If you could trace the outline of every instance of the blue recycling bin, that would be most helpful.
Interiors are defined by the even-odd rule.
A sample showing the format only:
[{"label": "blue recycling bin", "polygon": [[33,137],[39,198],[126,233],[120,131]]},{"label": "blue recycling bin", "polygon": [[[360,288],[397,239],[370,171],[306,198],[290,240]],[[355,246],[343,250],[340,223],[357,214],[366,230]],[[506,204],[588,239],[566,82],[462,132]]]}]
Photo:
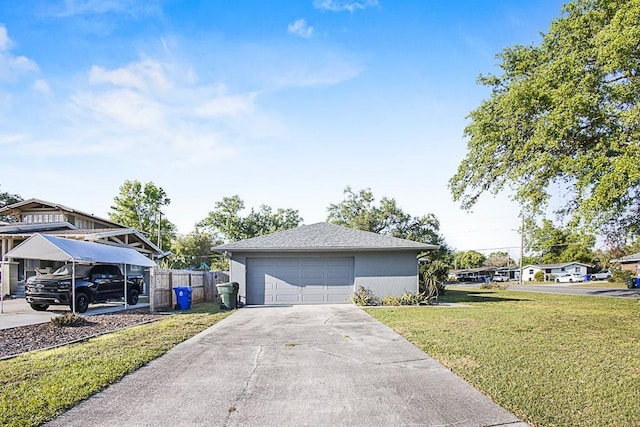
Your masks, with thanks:
[{"label": "blue recycling bin", "polygon": [[189,310],[191,307],[192,298],[191,300],[192,291],[192,287],[176,287],[172,289],[174,289],[176,296],[177,303],[176,305],[176,309],[185,310]]}]

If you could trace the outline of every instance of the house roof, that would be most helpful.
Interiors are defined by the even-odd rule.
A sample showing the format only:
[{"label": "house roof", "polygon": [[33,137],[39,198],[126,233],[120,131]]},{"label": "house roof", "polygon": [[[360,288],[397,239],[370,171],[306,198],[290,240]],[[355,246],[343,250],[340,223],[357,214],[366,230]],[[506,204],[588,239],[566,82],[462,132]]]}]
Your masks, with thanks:
[{"label": "house roof", "polygon": [[629,255],[625,256],[618,259],[610,260],[613,262],[619,263],[634,262],[640,261],[640,253],[636,253]]},{"label": "house roof", "polygon": [[215,247],[215,251],[222,253],[226,251],[251,252],[264,252],[289,251],[298,252],[359,250],[366,251],[378,251],[387,250],[391,251],[408,250],[414,250],[418,252],[438,249],[438,245],[426,244],[379,234],[326,223],[318,223],[269,234]]},{"label": "house roof", "polygon": [[579,265],[587,267],[590,267],[590,265],[584,263],[576,262],[566,262],[566,263],[544,264],[530,264],[523,266],[523,269],[529,267],[533,267],[542,269],[546,269],[563,268],[572,265]]},{"label": "house roof", "polygon": [[8,223],[4,224],[0,223],[0,235],[5,234],[14,234],[42,232],[56,230],[56,231],[69,230],[75,230],[78,228],[67,222],[39,223],[29,223],[20,222],[16,223]]},{"label": "house roof", "polygon": [[0,215],[15,215],[27,210],[44,207],[51,208],[91,218],[97,221],[117,227],[127,228],[122,225],[111,221],[107,219],[99,217],[95,215],[83,212],[63,205],[42,200],[40,199],[32,198],[30,199],[19,202],[0,208]]}]

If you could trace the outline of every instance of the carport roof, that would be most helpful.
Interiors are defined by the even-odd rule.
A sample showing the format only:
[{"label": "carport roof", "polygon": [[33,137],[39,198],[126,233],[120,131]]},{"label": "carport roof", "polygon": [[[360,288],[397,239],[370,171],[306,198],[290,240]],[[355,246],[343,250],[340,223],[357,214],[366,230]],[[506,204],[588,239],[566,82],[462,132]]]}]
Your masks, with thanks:
[{"label": "carport roof", "polygon": [[318,223],[252,238],[215,247],[214,250],[221,253],[233,251],[242,252],[274,252],[283,251],[302,252],[355,250],[370,251],[385,251],[414,250],[418,252],[438,249],[439,246],[412,241],[326,223]]},{"label": "carport roof", "polygon": [[91,263],[102,262],[106,263],[135,265],[151,267],[155,266],[154,262],[134,249],[62,238],[49,235],[35,234],[5,254],[6,258],[38,259],[69,262],[74,261]]}]

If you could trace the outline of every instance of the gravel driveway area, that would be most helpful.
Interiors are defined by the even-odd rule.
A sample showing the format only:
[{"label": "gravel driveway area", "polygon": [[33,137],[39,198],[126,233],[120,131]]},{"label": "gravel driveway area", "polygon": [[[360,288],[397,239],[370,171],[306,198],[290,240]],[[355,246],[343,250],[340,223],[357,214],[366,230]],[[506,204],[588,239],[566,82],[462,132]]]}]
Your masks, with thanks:
[{"label": "gravel driveway area", "polygon": [[25,352],[57,346],[103,334],[132,326],[150,322],[166,317],[166,314],[151,314],[148,308],[142,308],[83,317],[84,321],[81,325],[64,327],[54,326],[51,322],[6,329],[0,329],[0,359],[11,357]]}]

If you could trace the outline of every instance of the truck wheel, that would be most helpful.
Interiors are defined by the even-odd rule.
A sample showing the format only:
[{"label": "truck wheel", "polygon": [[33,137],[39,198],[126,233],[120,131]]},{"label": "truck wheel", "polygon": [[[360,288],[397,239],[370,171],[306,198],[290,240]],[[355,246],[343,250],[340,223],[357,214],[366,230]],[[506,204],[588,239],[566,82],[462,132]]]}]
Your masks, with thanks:
[{"label": "truck wheel", "polygon": [[76,304],[75,308],[78,313],[83,313],[87,311],[88,309],[89,303],[89,299],[88,295],[84,292],[78,292],[76,295]]},{"label": "truck wheel", "polygon": [[48,309],[49,305],[47,304],[41,304],[31,303],[30,305],[33,310],[38,311],[45,311]]},{"label": "truck wheel", "polygon": [[129,293],[129,297],[127,301],[129,303],[127,304],[136,305],[138,302],[139,298],[139,294],[137,290],[136,289],[132,289]]}]

